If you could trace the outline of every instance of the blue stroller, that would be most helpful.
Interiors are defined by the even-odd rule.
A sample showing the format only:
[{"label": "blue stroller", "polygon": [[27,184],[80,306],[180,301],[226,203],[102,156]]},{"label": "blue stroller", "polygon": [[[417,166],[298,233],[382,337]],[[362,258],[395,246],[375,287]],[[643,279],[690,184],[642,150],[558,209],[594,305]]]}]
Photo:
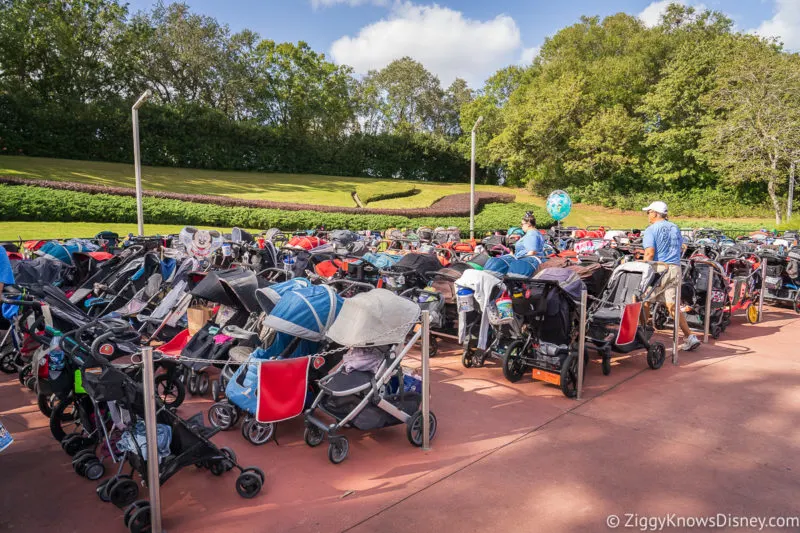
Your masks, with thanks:
[{"label": "blue stroller", "polygon": [[[259,367],[289,359],[301,358],[329,348],[324,336],[340,311],[343,301],[330,287],[324,286],[299,287],[291,284],[298,279],[293,279],[259,292],[259,300],[265,311],[274,303],[264,321],[264,326],[270,329],[271,338],[265,343],[266,347],[256,349],[232,376],[225,387],[227,399],[212,404],[208,414],[211,424],[223,430],[230,429],[243,417],[242,433],[246,440],[255,445],[263,445],[275,436],[275,423],[290,417],[285,417],[259,422],[256,418],[261,386]],[[304,392],[303,404],[311,402],[315,392],[310,385],[323,376],[341,360],[341,355],[318,356],[308,363],[308,370],[304,377],[305,381],[302,385]]]}]

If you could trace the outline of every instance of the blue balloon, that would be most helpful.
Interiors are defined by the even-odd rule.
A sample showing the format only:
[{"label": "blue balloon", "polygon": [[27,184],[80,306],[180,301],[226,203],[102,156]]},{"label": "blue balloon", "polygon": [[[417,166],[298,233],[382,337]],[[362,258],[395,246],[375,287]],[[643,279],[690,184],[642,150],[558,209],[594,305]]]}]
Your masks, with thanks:
[{"label": "blue balloon", "polygon": [[546,204],[547,211],[554,220],[559,221],[567,217],[571,211],[572,203],[571,199],[568,193],[562,190],[556,190],[549,195]]}]

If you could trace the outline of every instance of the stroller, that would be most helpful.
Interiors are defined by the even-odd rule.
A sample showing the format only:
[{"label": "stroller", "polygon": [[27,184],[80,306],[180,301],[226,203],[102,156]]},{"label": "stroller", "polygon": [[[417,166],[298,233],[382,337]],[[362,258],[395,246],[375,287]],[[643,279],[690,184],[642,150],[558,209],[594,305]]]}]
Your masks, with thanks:
[{"label": "stroller", "polygon": [[[706,302],[711,297],[711,314],[709,324],[709,332],[714,339],[718,339],[730,323],[731,312],[730,289],[726,272],[720,264],[712,261],[698,259],[682,260],[683,278],[681,292],[682,310],[690,328],[703,330],[705,324]],[[653,319],[656,329],[664,329],[672,321],[664,304],[657,304],[653,312]],[[712,282],[712,294],[708,295],[708,276],[714,271]]]},{"label": "stroller", "polygon": [[207,273],[195,273],[194,279],[202,278],[190,291],[194,297],[219,304],[219,308],[211,319],[194,335],[188,341],[179,354],[183,357],[206,360],[207,362],[194,361],[185,362],[185,379],[190,394],[204,394],[209,390],[210,380],[205,369],[218,360],[227,359],[232,347],[243,346],[252,349],[260,342],[255,330],[260,309],[255,295],[258,288],[260,278],[252,271],[242,268]]},{"label": "stroller", "polygon": [[381,270],[382,279],[386,288],[398,294],[415,287],[422,288],[426,286],[428,281],[428,274],[439,270],[443,267],[435,254],[423,253],[408,253],[400,258],[398,262],[391,266]]},{"label": "stroller", "polygon": [[[313,397],[309,383],[325,375],[341,358],[334,354],[327,357],[317,356],[311,362],[308,356],[326,348],[325,334],[337,316],[343,301],[331,288],[322,285],[292,289],[288,287],[277,289],[283,293],[272,309],[266,301],[264,307],[270,311],[263,323],[275,333],[266,348],[256,349],[231,377],[226,386],[227,399],[213,404],[209,411],[209,419],[214,426],[224,430],[231,429],[243,416],[242,434],[253,445],[263,445],[275,435],[275,423],[301,414],[305,402]],[[273,397],[285,392],[288,387],[295,397],[278,400]],[[287,402],[298,406],[295,412],[281,410]],[[304,383],[296,383],[298,374],[303,376]],[[264,405],[272,399],[281,405]],[[299,366],[283,360],[296,359]],[[295,384],[302,390],[298,396]]]},{"label": "stroller", "polygon": [[579,276],[572,270],[563,268],[549,268],[543,270],[527,281],[507,279],[506,284],[511,294],[514,313],[523,318],[522,337],[507,346],[502,358],[503,375],[511,382],[518,382],[527,370],[533,369],[533,378],[559,386],[566,397],[574,398],[577,394],[578,346],[577,340],[578,306],[584,285]]},{"label": "stroller", "polygon": [[663,364],[666,354],[663,343],[651,340],[654,330],[649,324],[643,326],[640,319],[644,310],[643,304],[635,326],[635,337],[633,341],[625,344],[618,344],[617,340],[622,321],[625,316],[625,305],[637,302],[645,302],[657,287],[661,276],[655,270],[651,264],[642,262],[630,262],[619,265],[614,271],[601,299],[595,301],[589,308],[586,340],[593,344],[602,357],[602,370],[604,375],[611,374],[611,352],[626,354],[641,348],[647,349],[647,362],[651,369],[659,369]]},{"label": "stroller", "polygon": [[[420,317],[420,310],[417,305],[384,289],[377,289],[368,293],[363,293],[346,300],[336,321],[328,331],[328,339],[350,349],[337,371],[319,380],[320,391],[305,414],[305,442],[312,447],[319,446],[327,435],[329,440],[328,459],[337,465],[346,459],[349,449],[348,439],[338,432],[345,427],[354,427],[363,431],[367,431],[405,423],[407,436],[412,445],[423,446],[423,417],[420,408],[422,398],[418,392],[406,391],[406,381],[400,364],[421,335],[421,329],[406,342],[407,335]],[[429,420],[429,439],[433,438],[436,431],[436,416],[430,411]],[[397,390],[392,390],[392,379],[397,376]],[[329,424],[320,417],[320,413],[334,422]]]},{"label": "stroller", "polygon": [[765,290],[764,299],[791,305],[796,313],[800,314],[800,247],[793,247],[786,252],[780,253],[780,251],[764,250],[760,253],[762,260],[766,262],[766,274],[764,282]]}]

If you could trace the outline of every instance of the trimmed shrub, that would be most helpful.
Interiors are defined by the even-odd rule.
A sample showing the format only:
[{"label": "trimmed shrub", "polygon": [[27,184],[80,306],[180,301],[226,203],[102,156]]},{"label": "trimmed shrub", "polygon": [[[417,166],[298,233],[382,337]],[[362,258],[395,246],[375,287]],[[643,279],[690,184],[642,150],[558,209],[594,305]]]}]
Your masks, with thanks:
[{"label": "trimmed shrub", "polygon": [[[216,203],[195,203],[165,198],[145,197],[143,204],[146,222],[156,224],[203,225],[222,227],[268,228],[277,227],[287,230],[314,228],[322,224],[330,228],[359,230],[364,229],[383,229],[391,227],[415,228],[421,226],[456,226],[467,232],[469,223],[468,217],[431,215],[431,209],[420,210],[428,216],[417,218],[397,214],[357,213],[328,213],[310,210],[298,210],[294,211],[223,205]],[[66,222],[70,221],[131,223],[136,221],[135,197],[60,190],[33,186],[0,184],[0,220]],[[481,233],[498,229],[505,229],[518,223],[521,214],[528,210],[534,211],[541,227],[549,227],[553,222],[542,208],[526,204],[488,204],[476,218],[476,230]],[[214,197],[217,201],[223,197]]]},{"label": "trimmed shrub", "polygon": [[416,185],[407,182],[393,183],[379,182],[381,183],[370,183],[356,186],[355,192],[362,203],[367,204],[378,201],[391,199],[411,196],[417,193]]}]

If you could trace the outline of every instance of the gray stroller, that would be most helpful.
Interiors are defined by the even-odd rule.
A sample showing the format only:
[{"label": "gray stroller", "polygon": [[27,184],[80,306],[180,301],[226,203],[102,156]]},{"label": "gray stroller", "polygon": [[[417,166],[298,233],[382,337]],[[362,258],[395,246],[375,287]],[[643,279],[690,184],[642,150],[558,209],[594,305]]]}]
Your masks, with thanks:
[{"label": "gray stroller", "polygon": [[[349,449],[348,439],[339,433],[342,428],[352,427],[365,431],[406,423],[408,440],[415,446],[423,446],[423,417],[420,409],[422,397],[417,387],[409,386],[415,380],[407,380],[400,363],[421,336],[421,329],[408,337],[409,332],[419,319],[420,309],[417,304],[384,289],[374,289],[345,300],[342,309],[326,336],[335,343],[350,348],[337,370],[319,381],[320,391],[310,408],[305,413],[305,442],[312,447],[320,445],[327,434],[329,441],[328,456],[331,463],[338,464],[346,459]],[[435,415],[430,411],[429,439],[433,439],[437,427]],[[332,424],[320,417],[321,413],[325,419],[332,419]]]}]

